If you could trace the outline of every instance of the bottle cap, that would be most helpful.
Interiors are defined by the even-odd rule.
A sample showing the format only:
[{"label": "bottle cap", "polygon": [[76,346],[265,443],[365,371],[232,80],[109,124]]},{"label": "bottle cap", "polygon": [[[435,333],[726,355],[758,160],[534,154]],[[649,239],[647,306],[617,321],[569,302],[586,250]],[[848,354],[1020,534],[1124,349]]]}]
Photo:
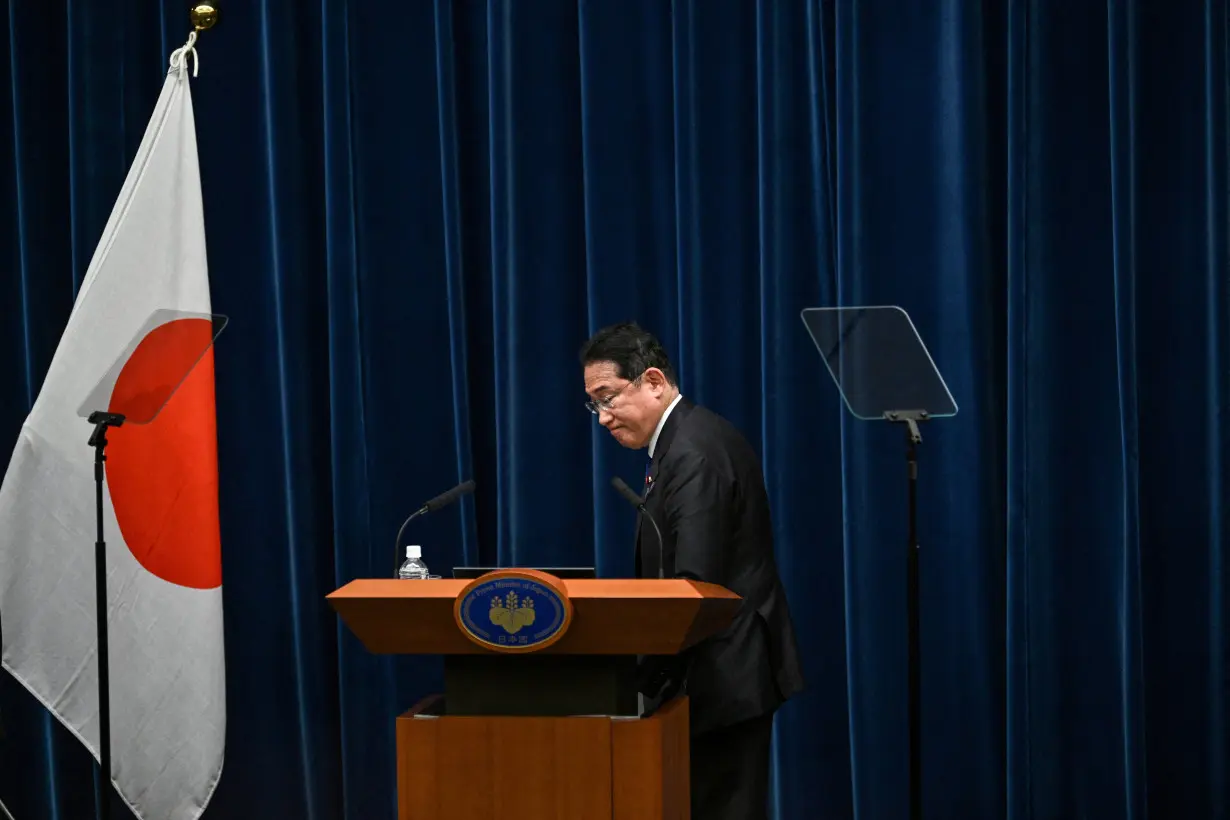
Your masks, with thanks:
[{"label": "bottle cap", "polygon": [[417,559],[421,558],[421,545],[412,545],[406,547],[406,555],[407,559]]}]

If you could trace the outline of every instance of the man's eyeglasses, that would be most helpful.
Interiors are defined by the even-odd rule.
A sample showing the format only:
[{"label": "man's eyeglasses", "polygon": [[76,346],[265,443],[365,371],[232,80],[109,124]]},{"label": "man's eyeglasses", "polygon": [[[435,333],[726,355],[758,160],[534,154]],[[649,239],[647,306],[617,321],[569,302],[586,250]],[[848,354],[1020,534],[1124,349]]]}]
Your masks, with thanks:
[{"label": "man's eyeglasses", "polygon": [[624,385],[618,390],[599,399],[586,402],[585,405],[592,414],[598,415],[602,409],[609,411],[613,409],[613,405],[618,396],[630,387],[640,382],[642,375]]}]

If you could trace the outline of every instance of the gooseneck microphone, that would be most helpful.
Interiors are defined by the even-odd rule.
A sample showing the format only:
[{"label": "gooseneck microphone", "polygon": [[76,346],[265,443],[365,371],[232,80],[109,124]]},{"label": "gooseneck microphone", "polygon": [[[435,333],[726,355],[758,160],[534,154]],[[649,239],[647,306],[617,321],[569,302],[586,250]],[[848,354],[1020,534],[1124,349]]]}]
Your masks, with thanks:
[{"label": "gooseneck microphone", "polygon": [[411,521],[420,516],[448,506],[456,501],[462,496],[471,492],[475,489],[475,482],[470,479],[458,485],[426,502],[406,519],[399,530],[396,538],[395,547],[394,576],[402,564],[402,552],[401,541],[407,526]]},{"label": "gooseneck microphone", "polygon": [[658,554],[659,578],[664,578],[664,543],[660,529],[653,517],[647,510],[642,500],[620,477],[616,476],[611,480],[611,484],[620,495],[650,522],[657,536],[659,544]]}]

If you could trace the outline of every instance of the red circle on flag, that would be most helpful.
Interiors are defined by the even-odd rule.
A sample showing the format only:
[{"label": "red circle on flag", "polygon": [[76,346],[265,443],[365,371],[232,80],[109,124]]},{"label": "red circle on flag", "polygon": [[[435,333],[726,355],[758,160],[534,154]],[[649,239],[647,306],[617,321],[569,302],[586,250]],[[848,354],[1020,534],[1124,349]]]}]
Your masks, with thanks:
[{"label": "red circle on flag", "polygon": [[220,586],[222,575],[218,505],[218,483],[213,355],[211,345],[213,329],[210,319],[176,319],[154,329],[143,339],[124,366],[113,389],[109,410],[139,422],[155,416],[148,424],[127,423],[108,432],[106,474],[109,493],[124,542],[137,561],[148,571],[169,583],[206,590]]}]

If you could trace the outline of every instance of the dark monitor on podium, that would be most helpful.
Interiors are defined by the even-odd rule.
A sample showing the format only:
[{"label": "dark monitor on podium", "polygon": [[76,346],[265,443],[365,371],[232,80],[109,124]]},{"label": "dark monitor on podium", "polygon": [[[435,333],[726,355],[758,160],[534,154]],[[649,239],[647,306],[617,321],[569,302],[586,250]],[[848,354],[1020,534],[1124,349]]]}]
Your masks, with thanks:
[{"label": "dark monitor on podium", "polygon": [[[531,567],[530,569],[548,573],[562,579],[591,579],[596,578],[596,572],[594,567]],[[453,575],[454,579],[474,579],[493,571],[501,569],[516,569],[512,567],[453,567]]]}]

